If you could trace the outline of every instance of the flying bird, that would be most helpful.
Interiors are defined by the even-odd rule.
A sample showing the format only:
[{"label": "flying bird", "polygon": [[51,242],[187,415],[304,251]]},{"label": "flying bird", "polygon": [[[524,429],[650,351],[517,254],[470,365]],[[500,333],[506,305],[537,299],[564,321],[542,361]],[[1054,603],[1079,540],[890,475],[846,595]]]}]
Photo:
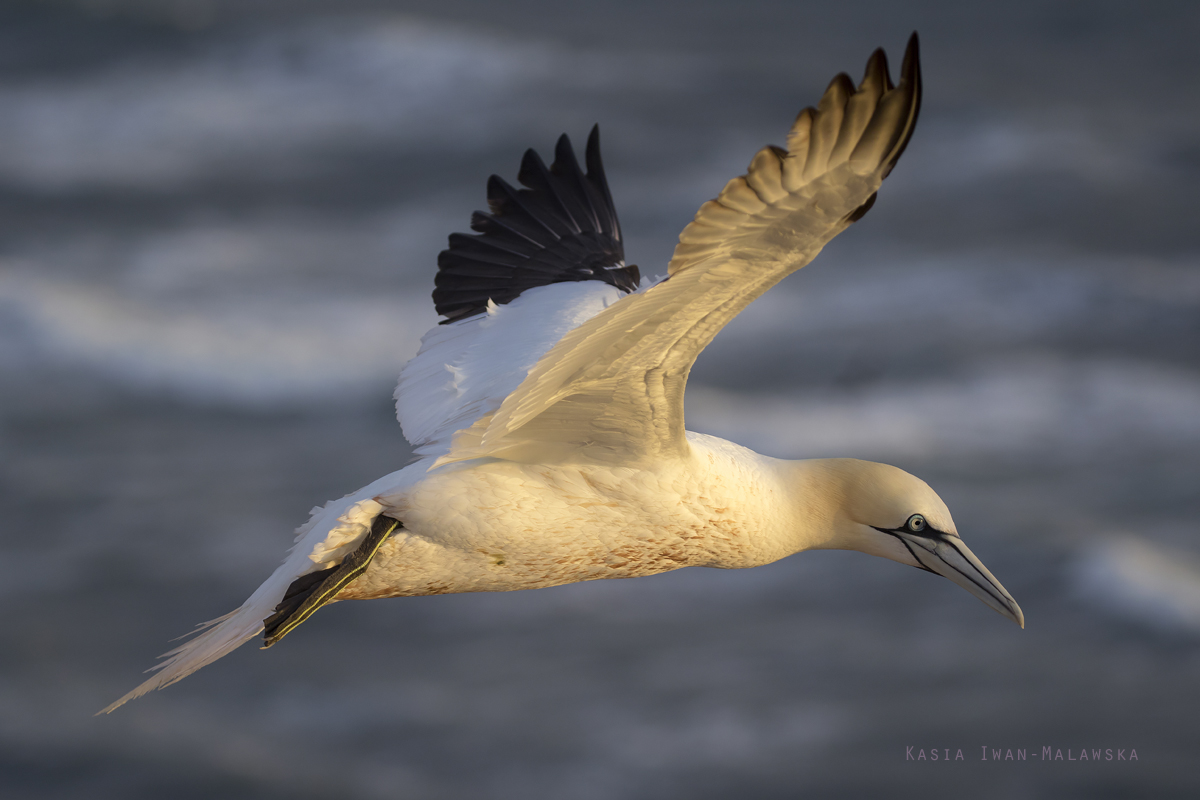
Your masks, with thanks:
[{"label": "flying bird", "polygon": [[486,186],[489,212],[473,214],[470,234],[453,234],[439,257],[433,301],[442,320],[423,337],[419,353],[403,368],[395,395],[398,418],[418,457],[415,462],[313,512],[283,563],[240,608],[199,628],[194,638],[164,656],[152,677],[103,711],[177,681],[260,634],[270,647],[330,601],[526,589],[599,579],[643,576],[690,566],[746,569],[812,549],[849,549],[880,556],[947,577],[1023,628],[1023,614],[1013,598],[964,544],[945,504],[925,482],[893,466],[852,459],[778,460],[684,427],[684,393],[689,372],[699,353],[734,316],[776,283],[812,260],[824,245],[864,215],[911,138],[922,101],[918,41],[913,33],[895,86],[883,50],[875,50],[857,87],[844,72],[833,79],[816,107],[802,110],[787,134],[786,148],[767,146],[683,230],[664,279],[644,282],[637,266],[625,264],[622,235],[601,162],[598,128],[589,135],[582,169],[565,134],[558,141],[551,167],[529,149],[518,170],[519,189],[493,175]]}]

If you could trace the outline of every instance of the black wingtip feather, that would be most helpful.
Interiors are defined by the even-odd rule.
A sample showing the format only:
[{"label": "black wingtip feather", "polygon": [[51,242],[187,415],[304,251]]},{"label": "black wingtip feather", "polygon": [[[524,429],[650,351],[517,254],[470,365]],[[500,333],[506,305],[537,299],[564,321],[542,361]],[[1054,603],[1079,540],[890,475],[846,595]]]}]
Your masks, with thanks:
[{"label": "black wingtip feather", "polygon": [[846,219],[847,224],[851,224],[863,218],[873,206],[877,198],[877,192],[870,195],[865,202],[847,216]]},{"label": "black wingtip feather", "polygon": [[593,180],[602,192],[603,202],[598,210],[604,216],[601,221],[602,227],[607,227],[611,229],[617,241],[622,241],[620,225],[615,212],[615,208],[607,182],[604,178],[604,171],[600,147],[600,134],[599,125],[595,124],[589,134],[585,151],[585,160],[588,178]]},{"label": "black wingtip feather", "polygon": [[902,62],[901,73],[902,79],[910,75],[914,72],[919,73],[919,37],[918,32],[914,30],[910,36],[906,46],[905,54]]},{"label": "black wingtip feather", "polygon": [[487,197],[490,213],[475,212],[470,226],[477,234],[452,234],[448,248],[440,253],[433,297],[437,312],[444,317],[443,324],[485,312],[489,300],[497,304],[509,303],[527,289],[558,282],[600,280],[627,292],[635,290],[641,281],[637,266],[625,266],[620,227],[601,163],[598,124],[590,132],[585,155],[586,175],[580,167],[566,133],[557,140],[554,162],[548,169],[535,151],[529,149],[522,160],[518,180],[524,188],[518,190],[494,174],[487,182]]},{"label": "black wingtip feather", "polygon": [[532,148],[525,153],[518,175],[518,181],[523,185],[543,195],[546,202],[541,210],[555,219],[564,234],[578,234],[583,230],[573,214],[568,201],[560,195],[553,176],[539,155]]},{"label": "black wingtip feather", "polygon": [[900,71],[900,80],[896,90],[903,90],[909,94],[909,116],[898,141],[886,162],[884,178],[889,174],[906,148],[910,140],[920,113],[923,91],[920,61],[919,35],[914,31],[909,38]]}]

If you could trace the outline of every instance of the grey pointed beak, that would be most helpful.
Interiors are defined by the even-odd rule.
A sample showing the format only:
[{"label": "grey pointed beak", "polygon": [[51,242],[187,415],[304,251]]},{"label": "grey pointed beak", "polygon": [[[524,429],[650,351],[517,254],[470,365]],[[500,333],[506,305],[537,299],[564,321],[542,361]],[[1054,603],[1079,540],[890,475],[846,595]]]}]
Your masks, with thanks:
[{"label": "grey pointed beak", "polygon": [[949,579],[975,596],[1002,615],[1012,620],[1024,629],[1024,615],[1014,599],[957,535],[939,533],[929,536],[913,534],[903,530],[887,531],[900,539],[922,567]]}]

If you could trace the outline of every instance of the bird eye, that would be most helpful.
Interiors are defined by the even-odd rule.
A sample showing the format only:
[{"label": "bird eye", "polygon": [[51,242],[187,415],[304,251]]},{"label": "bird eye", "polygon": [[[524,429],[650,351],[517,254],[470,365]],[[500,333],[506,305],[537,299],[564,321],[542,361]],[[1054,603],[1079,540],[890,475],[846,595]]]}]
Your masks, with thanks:
[{"label": "bird eye", "polygon": [[925,518],[919,514],[914,514],[906,521],[906,527],[913,532],[921,532],[926,528],[927,524]]}]

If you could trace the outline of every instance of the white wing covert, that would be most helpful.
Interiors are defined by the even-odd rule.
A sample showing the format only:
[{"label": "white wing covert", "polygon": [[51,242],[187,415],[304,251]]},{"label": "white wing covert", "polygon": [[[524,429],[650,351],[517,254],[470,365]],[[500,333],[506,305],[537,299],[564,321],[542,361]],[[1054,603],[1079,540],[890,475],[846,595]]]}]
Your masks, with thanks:
[{"label": "white wing covert", "polygon": [[834,78],[815,109],[803,109],[787,136],[787,150],[767,146],[755,156],[746,175],[732,180],[715,200],[705,203],[682,233],[669,267],[669,278],[640,293],[627,296],[562,337],[497,409],[455,435],[452,448],[435,465],[485,456],[540,463],[566,459],[630,463],[642,458],[684,457],[689,450],[684,434],[683,396],[688,374],[698,354],[735,315],[779,280],[810,262],[832,238],[867,213],[882,182],[908,144],[920,109],[921,89],[917,36],[913,34],[906,49],[899,84],[893,87],[882,50],[873,53],[857,89],[844,73]]},{"label": "white wing covert", "polygon": [[395,394],[397,412],[404,434],[419,455],[439,455],[448,451],[454,433],[497,409],[505,397],[515,390],[542,356],[566,334],[625,295],[620,289],[602,282],[588,281],[551,284],[530,289],[506,306],[491,304],[484,314],[434,327],[423,337],[420,351],[402,370]]}]

